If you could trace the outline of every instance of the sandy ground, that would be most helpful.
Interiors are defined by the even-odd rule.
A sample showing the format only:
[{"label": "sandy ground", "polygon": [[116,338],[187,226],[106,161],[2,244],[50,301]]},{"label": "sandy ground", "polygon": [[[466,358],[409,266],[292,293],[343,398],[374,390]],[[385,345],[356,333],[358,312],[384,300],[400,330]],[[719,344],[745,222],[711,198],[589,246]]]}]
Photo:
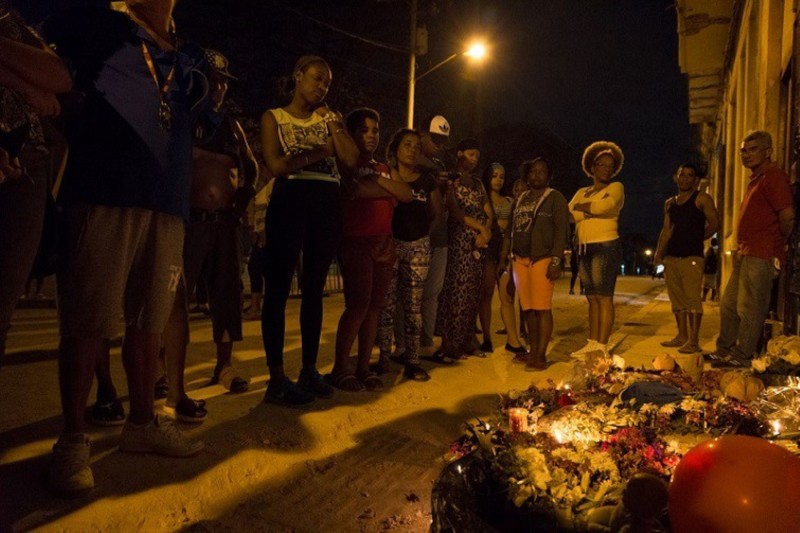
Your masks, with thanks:
[{"label": "sandy ground", "polygon": [[[403,381],[399,368],[385,380],[386,390],[380,393],[338,393],[332,400],[319,400],[307,408],[291,409],[262,404],[266,376],[258,322],[245,322],[245,340],[236,347],[237,368],[252,380],[250,392],[231,396],[220,386],[208,385],[214,357],[209,320],[196,315],[192,323],[192,343],[186,375],[191,396],[208,400],[209,420],[203,425],[183,428],[207,445],[201,456],[185,460],[123,454],[116,450],[118,429],[92,429],[93,467],[98,488],[87,498],[70,502],[50,497],[42,484],[50,449],[60,427],[56,365],[57,328],[55,313],[52,309],[22,309],[16,314],[8,353],[0,377],[0,530],[87,531],[264,531],[276,532],[427,531],[430,523],[430,494],[449,444],[460,435],[465,420],[492,412],[500,392],[528,386],[534,378],[567,376],[570,366],[567,354],[585,342],[586,304],[581,296],[569,296],[565,279],[557,287],[555,301],[556,333],[549,358],[554,362],[546,372],[528,372],[499,347],[488,359],[472,358],[452,367],[429,365],[432,379],[428,384]],[[646,278],[621,278],[618,287],[618,331],[612,338],[629,360],[646,361],[653,357],[654,343],[674,334],[669,307],[660,294],[664,284]],[[327,297],[319,365],[322,372],[330,371],[336,324],[343,305],[341,294]],[[299,369],[298,301],[292,299],[287,310],[287,368],[293,377]],[[126,392],[118,345],[112,351],[113,374],[121,395]],[[704,329],[704,341],[709,342],[717,322],[709,318]],[[493,330],[500,328],[499,313],[495,312]],[[495,346],[501,347],[505,339],[495,335]]]}]

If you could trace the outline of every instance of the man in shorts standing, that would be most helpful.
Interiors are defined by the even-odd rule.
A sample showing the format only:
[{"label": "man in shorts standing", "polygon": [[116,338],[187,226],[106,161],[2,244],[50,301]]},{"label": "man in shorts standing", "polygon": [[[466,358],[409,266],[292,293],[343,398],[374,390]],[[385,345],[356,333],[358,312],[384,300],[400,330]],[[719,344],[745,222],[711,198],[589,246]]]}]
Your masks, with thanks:
[{"label": "man in shorts standing", "polygon": [[693,353],[701,351],[699,344],[699,330],[703,313],[701,293],[703,278],[703,242],[717,231],[719,224],[717,212],[712,199],[708,194],[697,190],[699,179],[697,167],[688,163],[679,167],[674,179],[679,193],[666,201],[664,209],[664,222],[655,256],[655,265],[664,263],[667,288],[678,330],[677,335],[671,340],[660,343],[665,347],[677,347],[680,353]]},{"label": "man in shorts standing", "polygon": [[181,275],[184,222],[189,213],[189,181],[192,158],[191,87],[205,77],[196,70],[206,62],[201,49],[177,40],[172,19],[174,0],[127,0],[122,12],[90,7],[72,9],[47,20],[43,33],[74,70],[74,87],[84,95],[80,118],[68,127],[70,157],[58,197],[67,221],[66,258],[58,278],[60,323],[59,374],[65,429],[54,447],[49,476],[50,489],[61,495],[80,496],[95,487],[89,460],[89,441],[83,430],[86,404],[96,360],[107,340],[117,334],[119,313],[124,310],[125,334],[122,352],[130,399],[130,414],[121,436],[120,451],[187,457],[199,453],[203,443],[190,441],[168,421],[154,416],[153,386],[161,335],[170,312]]}]

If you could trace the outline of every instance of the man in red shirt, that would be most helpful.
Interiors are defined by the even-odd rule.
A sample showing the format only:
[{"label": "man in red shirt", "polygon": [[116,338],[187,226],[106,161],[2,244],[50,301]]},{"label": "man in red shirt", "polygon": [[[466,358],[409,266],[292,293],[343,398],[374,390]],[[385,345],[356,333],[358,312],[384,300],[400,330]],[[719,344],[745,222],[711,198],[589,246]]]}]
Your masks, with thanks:
[{"label": "man in red shirt", "polygon": [[710,356],[722,366],[749,366],[749,360],[753,357],[769,307],[774,268],[785,260],[785,245],[793,227],[795,213],[788,176],[771,160],[772,150],[772,139],[769,133],[762,131],[753,131],[745,137],[740,150],[742,164],[752,172],[742,203],[737,231],[738,248],[733,255],[734,268],[721,300],[721,323],[716,352]]}]

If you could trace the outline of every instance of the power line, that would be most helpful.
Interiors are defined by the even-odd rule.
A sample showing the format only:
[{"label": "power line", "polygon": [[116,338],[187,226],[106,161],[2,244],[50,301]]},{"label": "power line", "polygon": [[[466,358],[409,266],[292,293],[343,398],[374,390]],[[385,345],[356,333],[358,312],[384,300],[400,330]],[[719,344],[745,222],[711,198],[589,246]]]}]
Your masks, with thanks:
[{"label": "power line", "polygon": [[304,13],[289,7],[283,6],[279,6],[283,9],[331,30],[340,33],[349,37],[366,43],[370,45],[405,54],[407,54],[409,50],[398,46],[369,39],[334,26],[320,20],[312,17]]}]

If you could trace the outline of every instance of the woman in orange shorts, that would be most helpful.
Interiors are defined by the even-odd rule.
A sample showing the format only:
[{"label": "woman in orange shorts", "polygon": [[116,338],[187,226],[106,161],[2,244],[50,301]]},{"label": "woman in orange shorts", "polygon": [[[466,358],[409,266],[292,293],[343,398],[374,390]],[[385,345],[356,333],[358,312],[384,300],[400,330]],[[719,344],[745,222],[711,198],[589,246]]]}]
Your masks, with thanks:
[{"label": "woman in orange shorts", "polygon": [[565,250],[568,246],[569,216],[567,201],[561,193],[549,187],[552,174],[550,163],[541,157],[523,162],[519,174],[527,181],[529,188],[516,201],[512,210],[510,235],[506,237],[501,254],[501,264],[504,268],[510,259],[514,278],[528,332],[530,350],[526,366],[538,369],[546,369],[546,351],[553,331],[552,298],[555,282],[561,276]]}]

